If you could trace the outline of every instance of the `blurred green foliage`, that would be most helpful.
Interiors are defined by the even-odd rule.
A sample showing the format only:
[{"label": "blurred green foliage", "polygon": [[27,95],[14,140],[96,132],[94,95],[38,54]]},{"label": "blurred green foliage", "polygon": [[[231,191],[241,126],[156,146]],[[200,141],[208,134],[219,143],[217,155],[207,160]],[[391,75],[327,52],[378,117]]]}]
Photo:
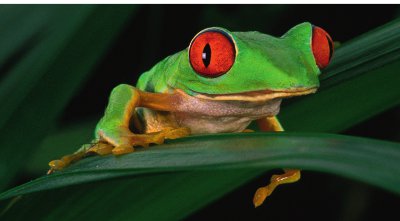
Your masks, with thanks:
[{"label": "blurred green foliage", "polygon": [[[134,83],[139,75],[164,57],[186,47],[194,34],[203,28],[210,26],[222,26],[235,31],[255,30],[276,35],[280,35],[297,23],[307,20],[326,29],[335,40],[342,41],[342,45],[337,51],[330,67],[321,75],[321,89],[317,94],[292,100],[284,103],[280,117],[286,129],[293,131],[341,132],[398,104],[400,94],[397,88],[400,52],[398,42],[400,37],[399,20],[383,25],[395,18],[398,8],[393,6],[360,6],[254,5],[231,5],[107,6],[93,5],[27,6],[1,5],[0,10],[0,74],[0,100],[4,107],[0,109],[0,189],[9,188],[44,173],[48,161],[75,150],[83,143],[90,141],[93,126],[101,115],[112,87],[120,83]],[[236,170],[214,170],[190,172],[174,172],[174,167],[159,168],[142,176],[134,176],[127,171],[90,171],[86,174],[79,170],[108,165],[122,167],[139,155],[134,154],[117,159],[94,157],[82,161],[70,168],[71,175],[79,179],[85,176],[102,181],[73,185],[74,179],[68,179],[70,170],[26,184],[48,190],[30,194],[14,200],[0,201],[0,210],[9,209],[5,214],[8,219],[45,218],[49,220],[62,218],[66,220],[96,217],[100,219],[153,218],[182,218],[208,204],[263,172],[259,165],[252,169],[250,164],[237,164]],[[219,211],[218,217],[249,218],[259,215],[266,217],[299,217],[307,210],[319,215],[315,207],[331,207],[342,201],[342,211],[324,220],[374,218],[364,214],[382,210],[379,199],[368,203],[368,197],[372,194],[369,188],[357,183],[343,184],[347,182],[334,177],[325,182],[318,178],[305,177],[303,187],[315,186],[314,182],[322,183],[319,189],[328,192],[330,181],[334,180],[332,194],[345,200],[340,200],[327,196],[328,201],[323,203],[304,201],[310,196],[302,190],[288,194],[282,193],[261,210],[252,210],[249,204],[254,186],[244,193],[248,198],[221,203],[213,210],[211,205],[209,211]],[[354,170],[331,166],[331,172],[394,190],[385,182],[379,183],[380,176],[386,178],[398,172],[396,160],[384,160],[398,157],[397,143],[391,148],[377,148],[386,144],[370,141],[371,149],[350,145],[342,150],[357,151],[372,161],[354,161]],[[376,123],[371,126],[377,131],[382,131],[386,139],[399,140],[400,130],[394,126]],[[270,162],[273,167],[289,165],[295,161],[286,161],[300,156],[300,152],[291,152],[293,156]],[[162,146],[155,148],[164,160],[173,158],[174,151],[184,154],[180,149],[161,151]],[[195,146],[197,137],[186,141],[176,141],[165,146],[178,147],[186,142]],[[378,174],[380,167],[362,168],[376,159],[381,163],[382,174]],[[236,139],[248,138],[247,141],[257,143],[251,135],[226,135]],[[388,123],[393,123],[392,118],[398,116],[396,110],[385,114]],[[305,160],[302,165],[306,168],[317,170],[322,167],[323,163],[308,167]],[[363,124],[361,129],[346,132],[355,135],[364,133]],[[61,189],[54,189],[46,182],[54,180]],[[202,142],[213,141],[212,137],[197,138]],[[216,160],[224,156],[217,153],[208,160]],[[286,213],[288,209],[299,208],[301,212]],[[162,206],[162,217],[154,213]],[[112,212],[96,213],[106,207]],[[364,35],[359,35],[378,26],[382,26]],[[196,218],[202,221],[202,214],[211,215],[204,211]],[[14,191],[24,191],[25,186],[19,186]],[[141,156],[145,157],[153,152],[144,151]],[[365,172],[357,174],[357,165]],[[232,205],[242,205],[239,209],[233,210]],[[368,155],[375,150],[382,154]],[[336,162],[347,159],[343,155]],[[135,166],[130,171],[140,172]],[[288,200],[301,203],[292,205]],[[136,165],[146,165],[146,160]],[[376,171],[367,175],[368,169]],[[316,155],[324,160],[324,154]],[[385,201],[393,200],[386,196]],[[384,13],[375,13],[378,9]],[[186,162],[183,155],[180,160]],[[40,204],[45,198],[46,204]]]},{"label": "blurred green foliage", "polygon": [[104,7],[83,5],[79,6],[9,6],[1,6],[3,21],[11,21],[0,27],[8,34],[1,35],[0,42],[7,50],[2,50],[3,66],[8,66],[2,79],[0,87],[0,102],[4,104],[6,108],[2,108],[0,114],[0,123],[2,139],[0,139],[0,176],[0,189],[4,189],[11,181],[28,160],[35,149],[51,128],[71,97],[86,78],[102,54],[107,49],[107,45],[126,19],[131,11],[131,7]]}]

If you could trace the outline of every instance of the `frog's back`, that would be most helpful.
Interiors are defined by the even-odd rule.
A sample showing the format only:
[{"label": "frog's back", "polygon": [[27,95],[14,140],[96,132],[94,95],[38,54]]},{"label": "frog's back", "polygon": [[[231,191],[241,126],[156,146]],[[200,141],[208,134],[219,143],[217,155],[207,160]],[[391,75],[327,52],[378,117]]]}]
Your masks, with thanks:
[{"label": "frog's back", "polygon": [[143,73],[140,77],[136,86],[139,90],[150,92],[157,92],[159,93],[166,92],[169,88],[167,84],[168,78],[169,80],[176,71],[177,71],[181,52],[175,54],[167,57],[158,63],[149,70]]}]

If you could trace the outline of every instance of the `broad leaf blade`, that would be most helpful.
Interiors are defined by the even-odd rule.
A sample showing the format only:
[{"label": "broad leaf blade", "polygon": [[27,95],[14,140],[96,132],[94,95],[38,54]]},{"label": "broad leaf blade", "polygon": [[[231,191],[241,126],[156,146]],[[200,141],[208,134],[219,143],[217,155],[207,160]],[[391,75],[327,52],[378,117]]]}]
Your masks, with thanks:
[{"label": "broad leaf blade", "polygon": [[[36,218],[42,220],[141,220],[179,220],[191,213],[198,208],[205,205],[244,183],[249,175],[261,174],[253,169],[251,171],[245,170],[219,170],[188,172],[153,174],[149,176],[129,177],[122,179],[108,179],[101,182],[94,182],[73,186],[68,186],[61,189],[56,189],[30,194],[21,198],[0,218],[6,220],[23,220]],[[251,203],[251,195],[248,202]],[[24,209],[22,214],[20,209]]]},{"label": "broad leaf blade", "polygon": [[[246,134],[229,134],[186,138],[118,158],[110,156],[106,157],[91,157],[74,165],[60,173],[40,178],[4,193],[0,197],[2,199],[38,191],[59,188],[59,190],[44,194],[51,199],[46,200],[48,204],[40,206],[52,211],[54,200],[65,198],[66,202],[59,202],[64,208],[74,200],[84,201],[78,206],[68,207],[68,216],[59,217],[59,221],[73,218],[83,219],[85,215],[80,215],[85,203],[93,203],[86,212],[96,218],[110,220],[127,219],[131,217],[156,218],[160,211],[165,215],[164,219],[175,219],[180,218],[196,204],[204,203],[204,197],[196,191],[192,192],[193,188],[199,188],[204,191],[217,190],[226,191],[243,182],[244,178],[249,175],[253,176],[262,170],[280,167],[297,168],[327,172],[363,181],[400,194],[400,172],[397,168],[400,161],[400,144],[361,138],[357,138],[339,135],[319,134],[273,133],[248,133]],[[108,210],[100,210],[102,206],[114,201],[116,196],[119,201],[132,202],[124,207],[118,207],[119,214],[110,215]],[[33,203],[40,198],[34,195],[24,197],[29,200],[13,206],[9,212],[11,214],[23,208],[26,202]],[[76,184],[108,178],[126,177],[122,180],[116,180],[82,185],[81,187],[70,187]],[[205,182],[205,177],[215,179],[224,184],[215,186],[215,182]],[[181,181],[186,185],[177,190],[175,185]],[[190,199],[191,203],[181,206],[185,198]],[[158,213],[154,214],[154,205],[159,205]],[[37,213],[41,213],[40,209],[35,209],[30,216]],[[162,186],[148,184],[162,182]],[[229,185],[226,189],[227,181],[236,182]],[[172,207],[176,211],[172,213],[168,212]],[[80,196],[70,197],[78,192]],[[195,173],[188,172],[194,170],[201,170]],[[140,206],[152,202],[150,206]],[[181,194],[183,198],[174,199]],[[141,199],[141,203],[137,203],[137,199]],[[54,217],[57,213],[49,213]],[[107,208],[113,208],[110,204]],[[168,206],[163,204],[168,202]],[[132,191],[136,189],[141,191]]]}]

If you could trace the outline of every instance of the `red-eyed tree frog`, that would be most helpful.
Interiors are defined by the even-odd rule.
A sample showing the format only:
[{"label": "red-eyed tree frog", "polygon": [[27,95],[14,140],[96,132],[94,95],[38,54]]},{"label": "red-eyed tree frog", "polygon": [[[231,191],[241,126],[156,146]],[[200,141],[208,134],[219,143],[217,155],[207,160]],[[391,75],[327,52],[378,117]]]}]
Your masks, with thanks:
[{"label": "red-eyed tree frog", "polygon": [[[126,84],[117,85],[111,93],[105,113],[95,129],[95,145],[85,146],[72,154],[50,162],[50,171],[59,170],[89,153],[122,155],[133,152],[135,146],[147,146],[152,143],[161,144],[166,139],[173,139],[195,134],[235,132],[243,132],[252,121],[256,120],[263,131],[284,131],[276,117],[282,98],[304,95],[316,92],[319,85],[318,75],[330,62],[333,52],[332,38],[321,28],[306,22],[293,27],[281,37],[275,37],[258,32],[232,32],[223,28],[215,27],[204,29],[194,36],[188,48],[166,58],[140,76],[136,87]],[[284,169],[285,173],[271,177],[270,184],[257,190],[253,202],[256,207],[262,204],[265,198],[280,184],[295,182],[300,179],[300,169]]]}]

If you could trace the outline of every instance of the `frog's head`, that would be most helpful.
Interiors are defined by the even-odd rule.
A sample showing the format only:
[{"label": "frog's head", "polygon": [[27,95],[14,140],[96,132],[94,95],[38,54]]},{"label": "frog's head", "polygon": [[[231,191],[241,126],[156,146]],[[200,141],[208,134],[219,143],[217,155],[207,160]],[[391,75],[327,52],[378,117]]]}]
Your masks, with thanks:
[{"label": "frog's head", "polygon": [[187,50],[180,54],[178,69],[174,74],[173,82],[168,82],[176,88],[180,88],[188,94],[194,96],[216,100],[234,100],[251,101],[264,100],[308,94],[316,91],[319,84],[318,76],[321,69],[328,65],[333,51],[332,40],[324,30],[309,23],[303,23],[294,27],[281,37],[278,38],[257,32],[231,32],[222,28],[208,28],[198,33],[191,42]]}]

